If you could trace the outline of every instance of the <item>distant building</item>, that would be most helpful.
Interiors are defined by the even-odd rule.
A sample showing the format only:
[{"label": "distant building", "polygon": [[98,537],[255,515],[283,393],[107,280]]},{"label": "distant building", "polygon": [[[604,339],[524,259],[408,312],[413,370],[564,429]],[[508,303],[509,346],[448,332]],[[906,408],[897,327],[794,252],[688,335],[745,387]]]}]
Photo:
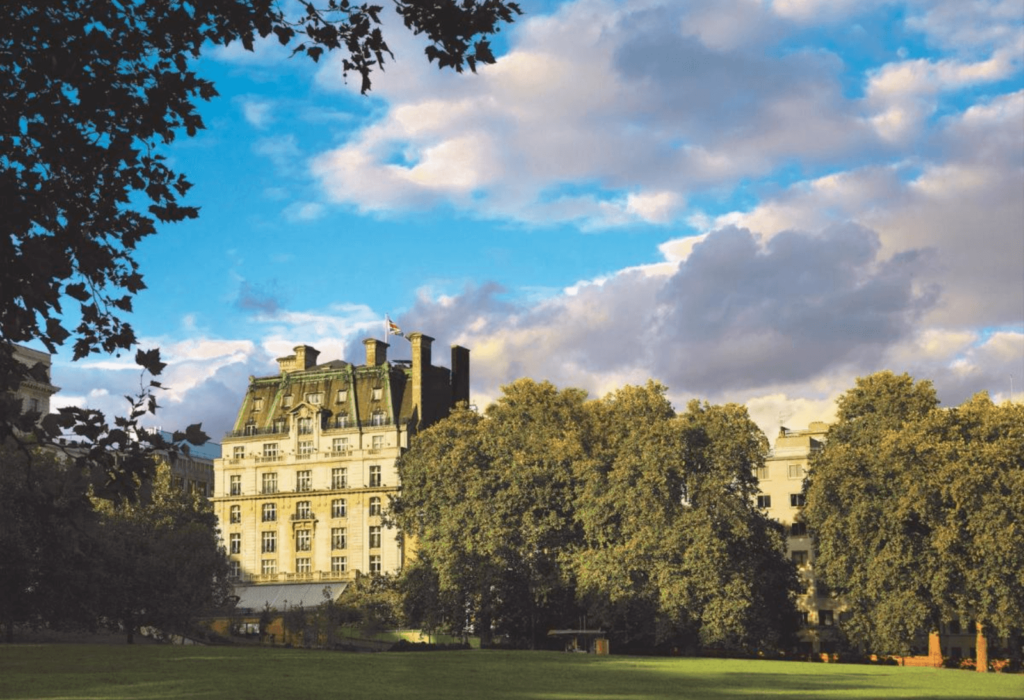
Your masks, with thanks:
[{"label": "distant building", "polygon": [[51,383],[51,357],[48,353],[36,350],[12,343],[13,351],[13,357],[27,367],[31,368],[41,364],[41,376],[25,376],[15,393],[22,401],[22,412],[36,412],[43,416],[47,415],[50,411],[50,397],[60,389]]},{"label": "distant building", "polygon": [[782,427],[764,467],[756,474],[760,484],[760,494],[756,496],[757,504],[771,517],[779,521],[786,527],[788,535],[788,554],[797,566],[803,590],[796,600],[802,624],[800,636],[802,650],[806,652],[832,653],[838,650],[836,628],[843,605],[816,576],[814,569],[814,547],[801,514],[804,504],[803,486],[811,457],[823,448],[828,425],[822,422],[812,422],[806,430],[793,430]]},{"label": "distant building", "polygon": [[[207,497],[213,496],[214,490],[214,463],[221,455],[221,445],[210,440],[202,445],[194,445],[187,442],[188,454],[179,449],[173,458],[168,454],[163,455],[169,464],[171,472],[171,483],[173,487],[186,493],[192,493]],[[160,431],[164,439],[171,441],[174,434],[166,431]]]},{"label": "distant building", "polygon": [[[355,365],[340,360],[318,363],[319,351],[307,345],[296,346],[294,354],[278,359],[280,374],[251,379],[233,430],[223,440],[223,457],[215,460],[214,505],[235,580],[241,584],[272,585],[351,580],[356,573],[392,573],[402,569],[407,554],[403,535],[385,523],[382,514],[400,487],[395,462],[415,432],[448,415],[455,403],[469,399],[469,349],[451,347],[451,370],[431,364],[432,337],[411,332],[411,360],[388,361],[388,344],[375,339],[365,339],[365,364]],[[268,589],[256,597],[269,599],[281,592]]]}]

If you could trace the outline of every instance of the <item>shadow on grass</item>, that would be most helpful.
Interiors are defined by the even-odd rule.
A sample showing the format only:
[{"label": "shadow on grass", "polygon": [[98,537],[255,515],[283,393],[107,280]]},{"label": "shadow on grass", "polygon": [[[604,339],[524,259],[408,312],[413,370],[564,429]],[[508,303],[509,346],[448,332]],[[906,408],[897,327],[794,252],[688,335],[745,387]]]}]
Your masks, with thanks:
[{"label": "shadow on grass", "polygon": [[323,698],[367,698],[539,700],[631,700],[751,698],[1024,698],[1024,678],[945,670],[709,659],[602,657],[542,652],[470,651],[405,654],[362,654],[261,648],[185,647],[130,647],[51,645],[29,647],[0,645],[0,700],[33,698],[76,700],[99,698],[151,700],[218,698],[272,698],[276,700]]}]

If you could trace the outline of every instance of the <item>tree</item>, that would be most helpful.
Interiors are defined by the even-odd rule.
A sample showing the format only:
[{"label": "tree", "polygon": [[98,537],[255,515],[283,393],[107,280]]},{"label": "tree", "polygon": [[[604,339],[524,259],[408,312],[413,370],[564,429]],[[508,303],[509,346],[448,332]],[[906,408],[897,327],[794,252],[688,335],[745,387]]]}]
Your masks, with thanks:
[{"label": "tree", "polygon": [[124,631],[130,644],[140,626],[152,626],[167,634],[187,635],[201,612],[223,602],[227,593],[228,567],[226,555],[217,538],[216,518],[209,503],[196,494],[186,494],[172,486],[169,465],[163,463],[157,468],[150,501],[137,503],[100,501],[96,505],[101,518],[94,534],[99,554],[96,573],[102,585],[98,607],[107,623]]},{"label": "tree", "polygon": [[[572,591],[566,587],[560,560],[573,540],[572,493],[572,465],[583,453],[588,427],[584,392],[573,389],[560,391],[550,384],[521,379],[503,388],[503,394],[482,417],[464,408],[418,435],[415,444],[398,462],[404,492],[393,508],[399,525],[418,539],[418,550],[436,578],[444,609],[420,614],[427,617],[451,619],[450,604],[463,600],[470,612],[470,623],[486,645],[493,630],[533,647],[548,627],[547,622],[561,615],[575,620]],[[460,635],[467,630],[450,629]]]},{"label": "tree", "polygon": [[469,610],[471,622],[484,641],[492,629],[520,643],[537,644],[548,628],[576,626],[583,615],[612,629],[619,643],[650,649],[654,644],[781,647],[795,622],[792,594],[797,582],[792,564],[786,560],[780,527],[767,521],[753,505],[753,468],[763,462],[767,443],[741,407],[691,404],[687,415],[676,416],[660,384],[624,388],[600,401],[588,401],[584,392],[521,379],[503,388],[503,394],[482,417],[463,409],[422,432],[398,464],[404,490],[394,509],[400,526],[416,537],[422,563],[405,598],[420,620],[459,619],[451,610]]},{"label": "tree", "polygon": [[614,628],[625,645],[686,647],[785,648],[795,630],[795,569],[786,559],[782,530],[753,507],[753,469],[763,463],[768,443],[740,405],[712,406],[693,401],[684,415],[676,416],[661,385],[650,383],[645,387],[625,387],[599,402],[601,433],[606,439],[604,453],[580,477],[577,515],[583,523],[583,544],[574,551],[573,562],[580,592],[590,603],[593,617]]},{"label": "tree", "polygon": [[993,634],[1011,640],[1011,652],[1019,663],[1020,649],[1016,641],[1021,635],[1024,617],[1024,533],[1019,525],[1024,519],[1024,407],[1018,404],[994,405],[986,394],[982,392],[954,410],[934,412],[929,422],[942,424],[946,438],[945,460],[936,465],[929,485],[934,494],[930,500],[936,507],[933,547],[947,574],[940,582],[936,594],[949,620],[954,615],[961,620],[977,620],[977,667],[979,671],[987,670],[987,635]]},{"label": "tree", "polygon": [[[829,428],[823,450],[813,457],[806,485],[805,520],[816,541],[816,571],[846,603],[852,616],[843,629],[852,641],[862,643],[878,653],[907,654],[915,637],[938,628],[943,615],[932,594],[932,574],[938,574],[929,546],[933,524],[925,488],[932,459],[923,452],[909,449],[904,432],[927,417],[939,405],[931,383],[884,371],[856,381],[856,386],[839,398],[836,423]],[[931,446],[943,443],[940,434]],[[927,447],[928,439],[915,443]]]},{"label": "tree", "polygon": [[94,564],[95,546],[91,535],[96,523],[96,515],[87,496],[88,481],[81,471],[61,464],[53,454],[8,438],[0,444],[0,591],[0,620],[7,642],[13,641],[15,625],[95,626],[94,600],[95,590]]},{"label": "tree", "polygon": [[[38,340],[51,352],[73,337],[76,359],[98,351],[112,353],[132,347],[135,332],[123,316],[132,309],[132,297],[146,287],[133,252],[140,241],[156,231],[156,220],[164,223],[197,217],[198,208],[180,202],[191,186],[185,176],[172,170],[161,150],[183,131],[191,137],[204,127],[196,105],[217,95],[214,85],[194,72],[189,65],[207,47],[238,42],[251,51],[257,39],[271,37],[316,61],[326,51],[341,51],[344,70],[359,75],[363,93],[371,89],[370,75],[392,55],[380,28],[380,6],[327,0],[322,8],[303,2],[298,16],[289,16],[279,0],[241,0],[137,2],[132,0],[39,0],[29,3],[4,3],[0,12],[0,199],[5,205],[4,230],[0,240],[0,391],[16,387],[23,373],[10,357],[8,343]],[[494,61],[487,38],[520,13],[517,3],[504,0],[392,0],[407,29],[428,39],[427,60],[458,71]],[[63,307],[70,302],[78,306],[77,325],[70,326]]]}]

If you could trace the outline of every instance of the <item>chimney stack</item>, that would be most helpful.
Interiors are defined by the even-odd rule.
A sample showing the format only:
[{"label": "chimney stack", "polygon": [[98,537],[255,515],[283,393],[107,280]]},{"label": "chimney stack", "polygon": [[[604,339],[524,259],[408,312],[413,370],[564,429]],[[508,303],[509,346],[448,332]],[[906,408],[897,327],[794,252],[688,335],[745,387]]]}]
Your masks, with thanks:
[{"label": "chimney stack", "polygon": [[451,345],[451,373],[452,405],[462,402],[469,403],[470,365],[470,350],[458,345]]},{"label": "chimney stack", "polygon": [[295,354],[277,359],[281,373],[285,374],[289,372],[306,370],[316,365],[316,361],[320,352],[311,346],[305,345],[301,345],[294,348]]},{"label": "chimney stack", "polygon": [[366,366],[378,366],[384,364],[387,360],[387,352],[388,344],[376,339],[368,338],[363,341],[366,348]]},{"label": "chimney stack", "polygon": [[411,343],[412,381],[412,387],[413,409],[417,417],[418,424],[422,425],[428,423],[432,417],[432,413],[425,404],[425,387],[431,364],[431,345],[434,339],[419,332],[413,332],[406,336]]}]

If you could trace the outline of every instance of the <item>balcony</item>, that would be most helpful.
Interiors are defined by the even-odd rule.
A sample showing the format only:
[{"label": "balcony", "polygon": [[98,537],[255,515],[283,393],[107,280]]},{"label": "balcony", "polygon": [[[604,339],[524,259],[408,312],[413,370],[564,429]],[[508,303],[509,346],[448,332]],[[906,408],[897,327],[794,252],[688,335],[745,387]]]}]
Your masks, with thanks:
[{"label": "balcony", "polygon": [[315,514],[311,512],[301,512],[290,515],[290,520],[293,522],[307,521],[311,521],[316,520]]},{"label": "balcony", "polygon": [[282,459],[282,455],[278,453],[273,454],[256,455],[255,459],[257,464],[262,463],[268,463],[280,461]]},{"label": "balcony", "polygon": [[225,433],[225,438],[253,437],[257,436],[274,435],[283,435],[288,433],[287,427],[277,426],[262,427],[252,426],[246,426],[243,430],[233,431],[229,431]]}]

